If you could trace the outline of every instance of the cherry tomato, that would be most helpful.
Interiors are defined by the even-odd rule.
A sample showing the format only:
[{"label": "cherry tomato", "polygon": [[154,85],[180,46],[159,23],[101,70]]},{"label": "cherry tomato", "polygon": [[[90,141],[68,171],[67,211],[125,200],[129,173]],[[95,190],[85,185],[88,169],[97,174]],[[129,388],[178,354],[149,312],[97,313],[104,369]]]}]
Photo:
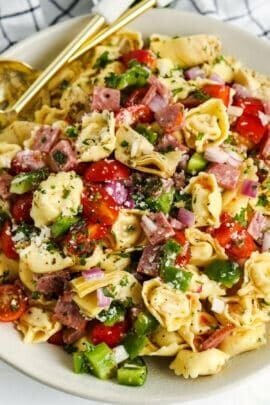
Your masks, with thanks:
[{"label": "cherry tomato", "polygon": [[63,346],[64,345],[63,336],[63,330],[61,330],[57,332],[48,339],[48,343],[59,346]]},{"label": "cherry tomato", "polygon": [[191,256],[188,242],[187,242],[184,231],[175,230],[175,234],[174,238],[182,247],[182,249],[180,253],[177,257],[176,259],[176,263],[180,266],[183,266],[189,263]]},{"label": "cherry tomato", "polygon": [[236,121],[234,125],[234,128],[237,133],[245,138],[246,138],[254,144],[256,144],[260,143],[266,132],[267,128],[263,126],[261,121],[257,116],[245,113],[243,113]]},{"label": "cherry tomato", "polygon": [[102,239],[106,236],[107,236],[108,231],[108,227],[98,223],[94,223],[96,224],[88,224],[88,235],[91,240],[98,240]]},{"label": "cherry tomato", "polygon": [[94,184],[91,184],[83,194],[82,198],[83,212],[84,216],[93,223],[99,223],[105,225],[111,225],[114,223],[118,216],[119,209],[113,198],[112,198],[102,186]]},{"label": "cherry tomato", "polygon": [[0,322],[11,322],[15,321],[21,317],[27,308],[27,298],[24,294],[21,288],[15,285],[9,284],[5,284],[0,286]]},{"label": "cherry tomato", "polygon": [[256,244],[245,228],[242,227],[238,222],[233,220],[228,214],[224,214],[221,219],[222,223],[221,223],[220,227],[212,231],[213,237],[217,239],[220,245],[223,247],[230,258],[237,261],[240,261],[244,259],[248,259],[253,251],[257,250]]},{"label": "cherry tomato", "polygon": [[244,97],[235,96],[234,98],[233,105],[243,108],[244,112],[244,113],[258,116],[259,111],[264,113],[264,106],[261,100],[252,97],[242,98]]},{"label": "cherry tomato", "polygon": [[120,109],[119,113],[116,116],[116,125],[118,126],[122,123],[126,123],[130,125],[133,125],[139,123],[149,123],[153,121],[153,113],[148,106],[144,105],[136,105]]},{"label": "cherry tomato", "polygon": [[91,165],[86,171],[84,175],[84,180],[87,182],[101,182],[108,181],[121,180],[128,179],[130,174],[130,170],[125,166],[121,163],[115,160],[102,160],[92,163]]},{"label": "cherry tomato", "polygon": [[210,97],[217,98],[221,99],[226,107],[229,105],[230,97],[230,87],[226,85],[222,84],[207,84],[202,87],[203,92],[209,95]]},{"label": "cherry tomato", "polygon": [[33,197],[32,193],[28,193],[16,197],[16,199],[13,204],[11,210],[12,216],[16,222],[27,222],[31,221],[30,211],[32,206],[32,201]]},{"label": "cherry tomato", "polygon": [[14,260],[18,260],[19,257],[15,249],[13,240],[12,239],[11,230],[11,226],[9,222],[6,222],[3,227],[0,233],[0,245],[3,252],[5,256],[9,258]]},{"label": "cherry tomato", "polygon": [[142,87],[133,91],[128,97],[124,104],[124,106],[125,108],[140,104],[141,104],[142,101],[144,97],[148,90],[148,87]]},{"label": "cherry tomato", "polygon": [[122,321],[117,323],[112,326],[107,326],[99,322],[95,323],[93,327],[91,328],[90,333],[90,339],[94,344],[98,344],[102,342],[104,342],[110,347],[114,347],[120,344],[124,337],[128,329],[128,324],[126,321]]},{"label": "cherry tomato", "polygon": [[156,58],[150,51],[143,49],[137,49],[125,54],[122,56],[122,60],[126,66],[130,61],[134,60],[138,61],[138,62],[147,66],[151,69],[155,69],[157,62]]}]

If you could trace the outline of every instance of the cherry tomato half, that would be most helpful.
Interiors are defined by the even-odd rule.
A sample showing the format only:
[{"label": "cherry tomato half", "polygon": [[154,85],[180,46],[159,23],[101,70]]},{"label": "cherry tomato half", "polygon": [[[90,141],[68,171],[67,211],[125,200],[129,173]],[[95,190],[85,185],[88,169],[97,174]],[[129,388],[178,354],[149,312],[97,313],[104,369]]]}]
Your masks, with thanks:
[{"label": "cherry tomato half", "polygon": [[6,222],[3,227],[0,233],[0,246],[5,256],[9,258],[9,259],[18,260],[19,257],[15,249],[13,240],[12,239],[11,230],[11,226],[9,222]]},{"label": "cherry tomato half", "polygon": [[27,298],[23,292],[22,289],[15,285],[9,284],[5,284],[0,286],[0,322],[11,322],[15,321],[21,317],[27,308]]},{"label": "cherry tomato half", "polygon": [[61,330],[57,332],[48,339],[48,343],[59,346],[63,346],[64,345],[63,336],[63,330]]},{"label": "cherry tomato half", "polygon": [[259,112],[263,112],[264,114],[264,106],[261,100],[252,97],[242,98],[244,97],[235,96],[233,101],[233,105],[243,108],[244,112],[244,113],[248,114],[255,115],[257,116]]},{"label": "cherry tomato half", "polygon": [[151,69],[155,69],[157,62],[156,58],[150,51],[143,49],[137,49],[125,54],[122,56],[122,60],[126,66],[130,61],[134,60],[138,61],[138,62],[147,66]]},{"label": "cherry tomato half", "polygon": [[93,327],[91,328],[89,337],[91,341],[95,344],[100,344],[98,343],[104,342],[110,347],[114,347],[120,344],[122,341],[128,329],[128,324],[126,321],[122,321],[117,323],[112,326],[107,326],[99,322],[95,323]]},{"label": "cherry tomato half", "polygon": [[91,165],[86,171],[84,175],[84,180],[87,182],[99,182],[110,181],[123,180],[128,179],[130,174],[130,170],[125,166],[121,163],[115,160],[102,160],[92,163]]},{"label": "cherry tomato half", "polygon": [[29,193],[18,196],[17,196],[15,201],[13,202],[11,210],[12,216],[16,222],[27,222],[31,221],[30,211],[32,206],[32,201],[33,197],[32,193],[27,194]]},{"label": "cherry tomato half", "polygon": [[251,142],[256,145],[256,144],[260,143],[266,132],[267,128],[267,127],[263,126],[261,121],[257,116],[245,113],[243,113],[236,121],[235,125],[234,123],[234,128],[237,133]]},{"label": "cherry tomato half", "polygon": [[184,231],[175,230],[175,234],[174,238],[182,247],[182,249],[180,253],[177,257],[176,259],[176,263],[180,266],[183,266],[189,263],[191,256],[190,252],[189,245],[185,236],[185,235]]},{"label": "cherry tomato half", "polygon": [[206,84],[206,85],[202,87],[203,92],[207,94],[211,97],[221,99],[226,107],[229,105],[230,97],[230,87],[226,85],[222,84]]}]

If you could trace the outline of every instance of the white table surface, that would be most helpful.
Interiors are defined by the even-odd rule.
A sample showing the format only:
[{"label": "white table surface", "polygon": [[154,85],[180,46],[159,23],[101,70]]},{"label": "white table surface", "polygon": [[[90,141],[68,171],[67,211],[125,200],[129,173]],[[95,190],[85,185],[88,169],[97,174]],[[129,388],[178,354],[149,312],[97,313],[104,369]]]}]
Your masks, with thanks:
[{"label": "white table surface", "polygon": [[[0,404],[3,405],[89,405],[98,405],[99,403],[85,400],[71,396],[55,390],[36,382],[13,369],[0,361]],[[185,403],[185,405],[270,405],[270,368],[269,369],[245,382],[236,389],[213,396],[206,400]]]}]

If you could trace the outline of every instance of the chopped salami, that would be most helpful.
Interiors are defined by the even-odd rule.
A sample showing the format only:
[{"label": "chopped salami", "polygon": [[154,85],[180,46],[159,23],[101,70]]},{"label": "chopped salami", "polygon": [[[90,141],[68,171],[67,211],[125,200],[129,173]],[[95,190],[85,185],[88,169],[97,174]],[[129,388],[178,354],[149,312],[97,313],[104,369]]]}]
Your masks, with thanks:
[{"label": "chopped salami", "polygon": [[184,171],[182,171],[174,174],[173,177],[175,187],[177,190],[181,190],[185,185],[185,175]]},{"label": "chopped salami", "polygon": [[213,174],[216,178],[217,182],[219,186],[225,189],[231,190],[235,188],[238,182],[240,175],[240,171],[239,169],[228,164],[218,163],[212,165],[208,171],[209,173]]},{"label": "chopped salami", "polygon": [[141,225],[149,241],[152,245],[156,245],[160,243],[173,236],[175,233],[171,225],[163,213],[159,212],[160,213],[152,213],[148,215],[143,215],[142,218]]},{"label": "chopped salami", "polygon": [[95,86],[93,92],[92,107],[91,105],[92,110],[100,111],[107,110],[116,112],[119,111],[120,107],[120,91],[116,89],[107,88],[103,87]]},{"label": "chopped salami", "polygon": [[167,132],[173,132],[179,129],[180,129],[181,126],[183,122],[183,105],[179,103],[173,105],[169,105],[166,107],[155,113],[155,117],[159,125]]},{"label": "chopped salami", "polygon": [[170,96],[170,92],[168,88],[159,80],[154,76],[150,76],[149,82],[151,85],[145,95],[142,101],[142,104],[148,105],[150,109],[154,112],[157,112],[165,108],[168,104]]},{"label": "chopped salami", "polygon": [[85,329],[87,321],[83,317],[80,313],[79,308],[72,300],[72,295],[68,290],[59,298],[56,304],[54,311],[54,319],[58,321],[63,325],[77,330],[81,330]]},{"label": "chopped salami", "polygon": [[158,143],[156,147],[157,150],[161,152],[167,152],[175,150],[181,150],[181,145],[177,138],[173,135],[171,134],[164,134]]},{"label": "chopped salami", "polygon": [[27,172],[35,170],[38,170],[46,166],[43,153],[38,150],[23,150],[18,152],[17,153],[11,163],[11,168],[14,173]]},{"label": "chopped salami", "polygon": [[149,245],[144,248],[143,252],[138,264],[137,271],[139,273],[154,277],[158,276],[159,272],[159,255],[161,248],[159,245],[155,246]]},{"label": "chopped salami", "polygon": [[248,226],[247,230],[250,235],[257,241],[261,239],[263,235],[263,232],[265,228],[267,223],[267,219],[266,218],[262,213],[256,212],[255,212]]},{"label": "chopped salami", "polygon": [[63,292],[67,282],[70,278],[70,273],[66,271],[58,271],[56,272],[47,274],[36,279],[36,290],[41,293],[45,295],[61,295]]},{"label": "chopped salami", "polygon": [[38,150],[41,152],[49,153],[49,152],[53,146],[58,140],[60,136],[61,130],[58,128],[47,125],[42,125],[35,133],[33,143],[31,147],[34,150]]},{"label": "chopped salami", "polygon": [[85,334],[86,325],[83,325],[85,326],[81,329],[77,329],[71,328],[69,327],[63,330],[63,342],[66,344],[72,344],[84,336]]},{"label": "chopped salami", "polygon": [[211,334],[201,345],[201,349],[202,351],[218,347],[222,342],[225,338],[231,334],[234,328],[234,325],[230,324],[226,325],[227,326],[222,327]]},{"label": "chopped salami", "polygon": [[0,197],[5,200],[7,200],[10,196],[11,195],[9,191],[10,185],[12,178],[13,177],[6,172],[2,172],[0,175]]},{"label": "chopped salami", "polygon": [[67,140],[60,140],[52,149],[50,152],[49,157],[49,163],[50,167],[54,172],[65,171],[69,171],[73,169],[76,165],[77,161],[75,152],[71,145],[71,143]]}]

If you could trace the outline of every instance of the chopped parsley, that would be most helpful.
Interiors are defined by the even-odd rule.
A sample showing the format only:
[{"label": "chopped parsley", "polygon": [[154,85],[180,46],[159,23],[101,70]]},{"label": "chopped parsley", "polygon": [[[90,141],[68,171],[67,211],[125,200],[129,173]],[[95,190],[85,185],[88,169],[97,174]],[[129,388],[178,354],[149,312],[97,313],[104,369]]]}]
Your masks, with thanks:
[{"label": "chopped parsley", "polygon": [[77,137],[78,135],[78,128],[73,126],[69,126],[68,128],[67,126],[65,133],[66,131],[66,134],[68,137],[73,139]]},{"label": "chopped parsley", "polygon": [[198,89],[194,90],[191,94],[192,96],[201,101],[205,101],[211,98],[210,97],[210,96],[204,92],[200,89]]},{"label": "chopped parsley", "polygon": [[129,143],[125,140],[123,140],[120,145],[123,147],[128,147],[129,145]]},{"label": "chopped parsley", "polygon": [[97,69],[104,68],[110,63],[113,61],[109,59],[109,53],[110,52],[106,51],[102,53],[99,58],[98,57],[93,67]]},{"label": "chopped parsley", "polygon": [[259,197],[256,205],[259,206],[265,207],[268,203],[268,200],[266,195],[264,194],[260,195]]},{"label": "chopped parsley", "polygon": [[67,155],[59,150],[57,150],[53,153],[53,157],[56,162],[61,166],[62,166],[66,163],[68,158]]}]

